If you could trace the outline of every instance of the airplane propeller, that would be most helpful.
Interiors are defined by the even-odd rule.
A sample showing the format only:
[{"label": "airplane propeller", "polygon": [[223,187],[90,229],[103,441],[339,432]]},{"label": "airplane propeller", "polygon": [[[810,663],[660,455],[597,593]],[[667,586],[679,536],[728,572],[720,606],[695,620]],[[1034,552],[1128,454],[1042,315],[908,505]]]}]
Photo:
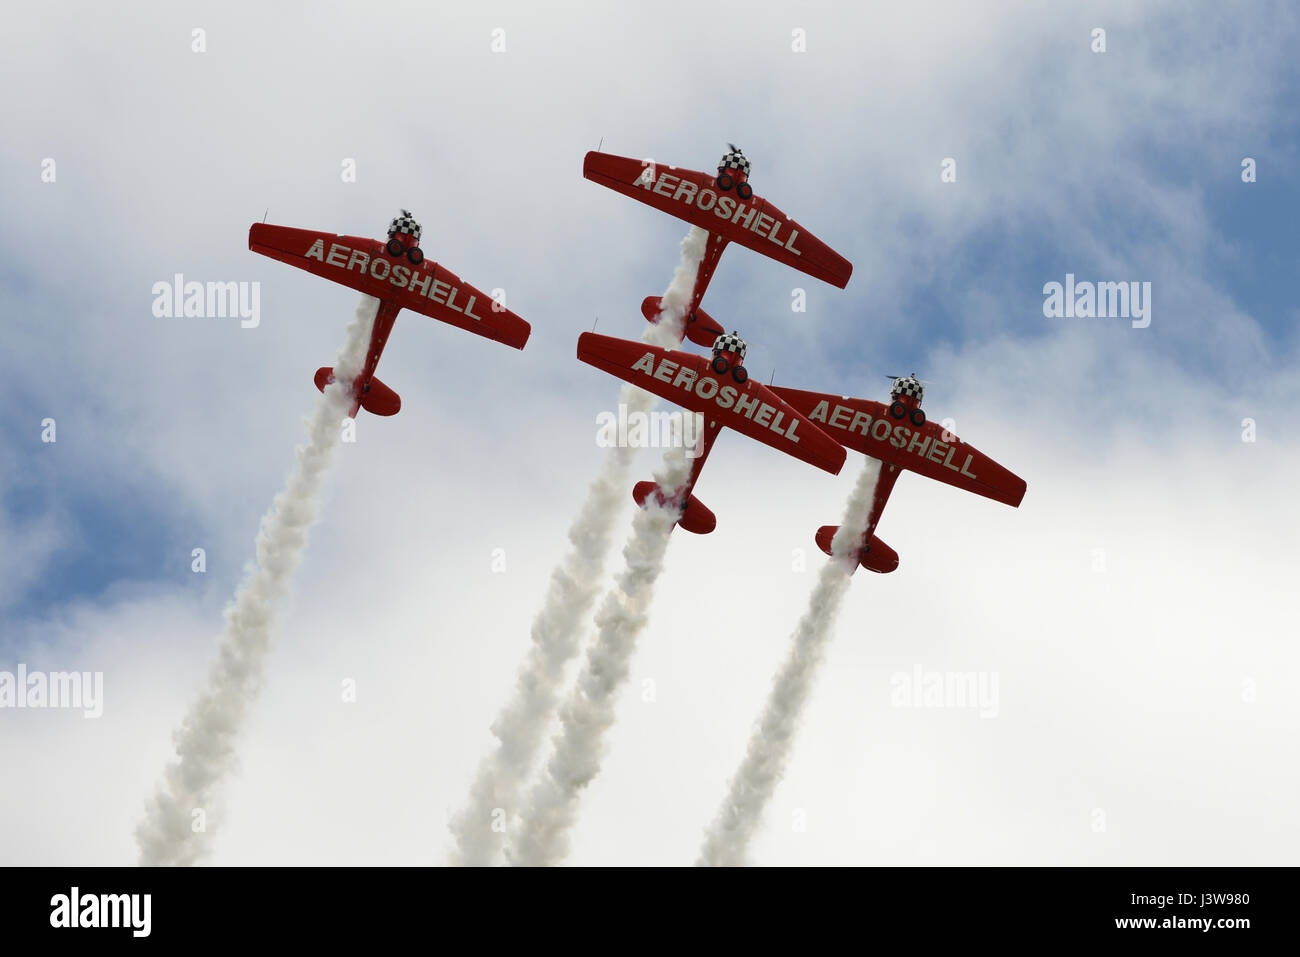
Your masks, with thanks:
[{"label": "airplane propeller", "polygon": [[909,376],[904,376],[889,374],[885,374],[885,377],[891,380],[895,380],[901,378],[912,378],[924,385],[928,385],[933,384],[934,380],[922,379],[918,378],[915,373],[914,373]]}]

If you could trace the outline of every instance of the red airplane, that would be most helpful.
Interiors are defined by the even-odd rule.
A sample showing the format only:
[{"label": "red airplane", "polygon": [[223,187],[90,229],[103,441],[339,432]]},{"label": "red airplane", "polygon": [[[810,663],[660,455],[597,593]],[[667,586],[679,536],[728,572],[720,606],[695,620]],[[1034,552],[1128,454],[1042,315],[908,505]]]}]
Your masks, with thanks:
[{"label": "red airplane", "polygon": [[[732,144],[719,162],[716,175],[593,151],[585,156],[583,176],[710,232],[707,250],[701,265],[686,314],[689,334],[701,300],[727,244],[733,241],[840,288],[847,286],[853,267],[849,262],[768,201],[754,195],[749,180],[751,164],[739,149]],[[698,343],[709,347],[714,337],[700,332]]]},{"label": "red airplane", "polygon": [[652,493],[661,506],[675,502],[682,511],[677,523],[688,532],[706,535],[716,527],[716,516],[691,493],[721,428],[725,426],[833,474],[838,474],[846,458],[845,449],[761,383],[750,380],[743,364],[747,346],[737,334],[721,335],[714,342],[712,359],[682,351],[666,349],[589,332],[578,337],[577,358],[703,416],[705,425],[687,481],[678,489],[664,490],[652,481],[638,482],[633,491],[634,500],[642,506]]},{"label": "red airplane", "polygon": [[[350,287],[380,300],[364,367],[353,383],[353,405],[349,416],[355,417],[359,407],[382,417],[397,414],[401,404],[399,396],[373,375],[398,313],[404,307],[521,350],[531,334],[528,323],[440,265],[426,261],[419,244],[421,228],[408,211],[404,210],[390,224],[386,241],[259,223],[250,226],[249,249]],[[315,383],[321,391],[333,380],[333,368],[324,366],[316,372]]]},{"label": "red airplane", "polygon": [[[914,376],[894,377],[890,404],[774,386],[772,391],[846,447],[881,460],[882,465],[862,546],[859,551],[859,564],[877,573],[893,572],[900,562],[897,553],[873,533],[901,470],[908,470],[1017,508],[1027,490],[1025,481],[926,417],[921,406],[925,388]],[[817,545],[830,556],[831,541],[839,526],[822,526],[816,534]]]}]

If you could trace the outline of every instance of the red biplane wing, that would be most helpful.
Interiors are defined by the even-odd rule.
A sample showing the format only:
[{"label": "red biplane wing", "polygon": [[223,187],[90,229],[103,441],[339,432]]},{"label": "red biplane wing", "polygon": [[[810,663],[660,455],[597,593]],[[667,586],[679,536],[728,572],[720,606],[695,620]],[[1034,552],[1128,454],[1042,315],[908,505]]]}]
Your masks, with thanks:
[{"label": "red biplane wing", "polygon": [[652,162],[593,151],[586,155],[583,171],[584,177],[751,249],[842,289],[848,284],[853,265],[772,204],[756,195],[743,201],[732,191],[720,191],[711,174],[668,166],[655,166]]},{"label": "red biplane wing", "polygon": [[589,332],[578,337],[577,357],[585,362],[776,449],[833,474],[838,474],[847,456],[843,448],[765,386],[751,379],[740,385],[729,375],[715,375],[707,358]]},{"label": "red biplane wing", "polygon": [[259,223],[250,227],[249,248],[253,251],[290,264],[378,298],[522,350],[531,332],[528,323],[443,267],[427,260],[416,266],[404,258],[390,258],[379,240]]},{"label": "red biplane wing", "polygon": [[846,447],[936,480],[1015,507],[1021,503],[1026,490],[1026,482],[937,423],[929,420],[917,428],[909,420],[892,418],[885,403],[780,387],[771,390]]}]

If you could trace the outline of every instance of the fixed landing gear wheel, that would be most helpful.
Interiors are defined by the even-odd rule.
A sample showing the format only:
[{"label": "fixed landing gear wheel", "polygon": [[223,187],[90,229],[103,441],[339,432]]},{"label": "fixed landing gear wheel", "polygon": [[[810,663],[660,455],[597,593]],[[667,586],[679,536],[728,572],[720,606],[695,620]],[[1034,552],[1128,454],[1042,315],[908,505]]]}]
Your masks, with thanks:
[{"label": "fixed landing gear wheel", "polygon": [[424,255],[422,251],[419,247],[412,247],[406,250],[406,256],[411,263],[416,266],[420,265],[424,260]]},{"label": "fixed landing gear wheel", "polygon": [[905,405],[900,401],[894,400],[889,407],[889,414],[896,419],[902,419],[906,416],[908,411]]},{"label": "fixed landing gear wheel", "polygon": [[401,241],[395,238],[391,238],[386,243],[385,248],[388,254],[393,257],[401,257],[403,248]]},{"label": "fixed landing gear wheel", "polygon": [[748,374],[746,369],[742,365],[738,365],[733,368],[732,373],[733,377],[737,383],[742,385],[748,380]]},{"label": "fixed landing gear wheel", "polygon": [[721,375],[725,374],[729,367],[728,359],[721,355],[715,355],[710,366],[716,374]]},{"label": "fixed landing gear wheel", "polygon": [[717,177],[716,182],[719,189],[723,191],[730,191],[735,184],[733,177],[725,173],[720,173]]},{"label": "fixed landing gear wheel", "polygon": [[920,427],[924,425],[926,421],[926,414],[919,408],[912,410],[909,417],[913,425],[917,427]]},{"label": "fixed landing gear wheel", "polygon": [[743,200],[748,200],[753,195],[752,187],[747,183],[741,183],[736,186],[736,194]]}]

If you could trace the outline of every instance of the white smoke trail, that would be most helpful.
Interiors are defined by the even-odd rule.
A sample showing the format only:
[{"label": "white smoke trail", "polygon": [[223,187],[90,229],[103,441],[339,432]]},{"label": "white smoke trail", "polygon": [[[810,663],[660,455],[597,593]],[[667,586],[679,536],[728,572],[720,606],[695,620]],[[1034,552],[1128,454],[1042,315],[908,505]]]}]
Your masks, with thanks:
[{"label": "white smoke trail", "polygon": [[847,592],[867,522],[881,465],[880,461],[869,457],[847,504],[845,517],[832,542],[832,555],[821,571],[808,606],[795,631],[792,650],[775,679],[762,715],[752,734],[744,760],[731,781],[729,791],[706,834],[697,866],[738,866],[747,863],[748,846],[760,823],[766,806],[785,772],[799,721],[824,654],[843,596]]},{"label": "white smoke trail", "polygon": [[[347,329],[345,342],[335,364],[335,382],[327,387],[307,420],[308,443],[295,449],[299,464],[261,521],[256,541],[256,561],[225,612],[225,629],[204,690],[173,736],[178,760],[166,769],[163,785],[147,805],[145,818],[135,832],[142,865],[192,865],[209,852],[211,818],[224,776],[235,764],[235,741],[262,683],[275,602],[285,594],[306,543],[308,529],[316,520],[316,499],[340,436],[342,421],[351,409],[351,382],[361,372],[379,301],[364,295]],[[194,812],[202,808],[205,826],[196,830]]]},{"label": "white smoke trail", "polygon": [[[615,587],[608,592],[595,618],[599,633],[573,689],[559,713],[562,729],[553,739],[554,752],[530,792],[520,827],[505,854],[512,866],[546,866],[560,863],[568,852],[568,833],[575,821],[581,792],[599,771],[604,732],[613,724],[618,693],[627,677],[637,640],[646,623],[648,610],[670,536],[680,512],[674,505],[660,506],[652,496],[634,516],[632,533],[624,551],[626,566]],[[689,476],[691,460],[679,445],[669,449],[655,480],[664,490],[680,487]]]},{"label": "white smoke trail", "polygon": [[[463,866],[493,865],[502,849],[506,817],[517,815],[523,786],[533,768],[546,731],[555,712],[565,668],[578,652],[581,628],[596,599],[614,527],[628,500],[630,470],[638,449],[612,446],[567,535],[572,547],[552,573],[547,599],[531,625],[531,647],[517,677],[514,695],[501,710],[491,728],[499,743],[479,764],[467,803],[450,821],[456,844],[450,863]],[[659,321],[646,327],[641,340],[666,348],[676,348],[681,342],[685,316],[710,233],[694,226],[681,243],[681,261],[663,298]],[[650,412],[657,400],[651,393],[629,384],[622,387],[620,401],[630,412]]]}]

